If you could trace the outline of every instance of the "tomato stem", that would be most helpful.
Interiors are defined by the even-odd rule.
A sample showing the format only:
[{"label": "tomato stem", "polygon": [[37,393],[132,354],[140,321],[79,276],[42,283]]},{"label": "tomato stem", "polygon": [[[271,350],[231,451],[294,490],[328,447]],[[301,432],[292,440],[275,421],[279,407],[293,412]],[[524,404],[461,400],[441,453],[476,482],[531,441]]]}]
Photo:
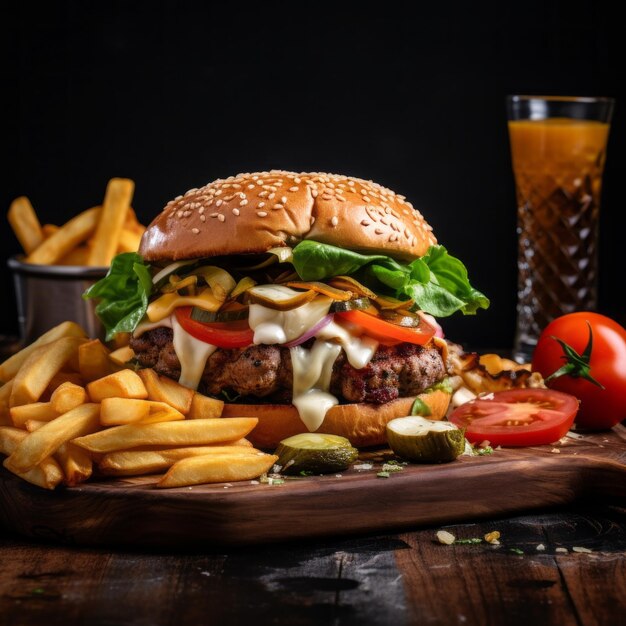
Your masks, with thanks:
[{"label": "tomato stem", "polygon": [[583,378],[602,389],[606,389],[602,384],[591,376],[590,360],[592,351],[593,341],[593,335],[590,323],[586,321],[589,331],[589,340],[582,354],[578,354],[573,348],[560,338],[553,336],[550,337],[558,342],[564,353],[562,357],[566,363],[549,376],[544,379],[546,383],[561,376],[568,375],[574,378]]}]

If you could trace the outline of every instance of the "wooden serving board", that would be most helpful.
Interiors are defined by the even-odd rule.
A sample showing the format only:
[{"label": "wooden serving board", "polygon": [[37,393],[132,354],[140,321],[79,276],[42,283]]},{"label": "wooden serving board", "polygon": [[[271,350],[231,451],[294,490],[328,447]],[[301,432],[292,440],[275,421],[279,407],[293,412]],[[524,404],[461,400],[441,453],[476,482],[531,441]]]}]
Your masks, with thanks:
[{"label": "wooden serving board", "polygon": [[211,485],[164,490],[154,488],[155,477],[93,481],[76,488],[61,488],[51,492],[32,486],[3,470],[0,474],[0,526],[31,538],[49,539],[77,545],[121,545],[137,547],[202,547],[251,544],[355,533],[377,532],[505,515],[535,508],[568,504],[581,498],[626,499],[626,428],[619,426],[611,431],[567,440],[555,446],[496,450],[493,455],[481,457],[461,457],[455,462],[439,465],[410,465],[386,478],[377,477],[385,452],[364,453],[365,462],[375,461],[372,470],[348,470],[341,475],[317,476],[289,480],[280,485],[241,483]]}]

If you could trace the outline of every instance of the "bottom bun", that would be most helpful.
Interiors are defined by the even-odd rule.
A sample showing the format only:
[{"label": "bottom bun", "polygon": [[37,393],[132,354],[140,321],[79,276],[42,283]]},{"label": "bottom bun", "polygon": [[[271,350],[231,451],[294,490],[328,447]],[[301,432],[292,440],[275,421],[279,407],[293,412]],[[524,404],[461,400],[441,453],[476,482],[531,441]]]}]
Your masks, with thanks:
[{"label": "bottom bun", "polygon": [[[365,447],[386,444],[386,424],[392,419],[409,415],[415,397],[399,399],[382,405],[360,403],[333,406],[328,412],[318,432],[346,437],[356,447]],[[280,441],[295,434],[308,432],[294,405],[282,405],[262,404],[256,405],[224,404],[223,417],[258,417],[259,423],[247,437],[257,448],[275,449]],[[441,390],[417,395],[430,409],[429,419],[441,419],[447,411],[451,395]]]}]

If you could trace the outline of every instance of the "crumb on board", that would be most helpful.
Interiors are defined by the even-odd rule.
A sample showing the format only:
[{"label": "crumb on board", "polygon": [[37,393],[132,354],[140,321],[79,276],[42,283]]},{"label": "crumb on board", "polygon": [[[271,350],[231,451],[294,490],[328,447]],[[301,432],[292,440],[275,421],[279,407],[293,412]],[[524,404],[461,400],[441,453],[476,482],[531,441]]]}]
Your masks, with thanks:
[{"label": "crumb on board", "polygon": [[447,531],[441,530],[436,533],[437,540],[442,544],[447,545],[451,545],[455,542],[456,538],[453,534]]},{"label": "crumb on board", "polygon": [[484,540],[488,543],[492,544],[493,545],[499,545],[500,541],[499,540],[501,536],[500,532],[496,530],[488,533],[484,535]]},{"label": "crumb on board", "polygon": [[573,548],[572,546],[572,551],[578,553],[590,553],[594,552],[590,549],[585,547],[578,546],[574,546]]},{"label": "crumb on board", "polygon": [[542,543],[541,543],[537,545],[536,548],[537,551],[545,551],[546,548],[544,544]]},{"label": "crumb on board", "polygon": [[555,552],[559,553],[563,553],[567,554],[568,553],[568,549],[563,547],[559,547],[555,549]]}]

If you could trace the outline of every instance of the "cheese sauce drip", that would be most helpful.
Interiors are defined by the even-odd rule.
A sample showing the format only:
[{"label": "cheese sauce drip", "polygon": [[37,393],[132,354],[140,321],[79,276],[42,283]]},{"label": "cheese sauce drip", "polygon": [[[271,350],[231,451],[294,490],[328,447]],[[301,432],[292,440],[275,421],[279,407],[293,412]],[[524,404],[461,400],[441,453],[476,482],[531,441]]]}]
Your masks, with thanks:
[{"label": "cheese sauce drip", "polygon": [[195,338],[185,331],[179,323],[174,314],[170,318],[173,330],[173,346],[181,366],[181,372],[179,380],[180,384],[193,389],[197,389],[209,357],[218,348],[214,345],[206,343]]}]

